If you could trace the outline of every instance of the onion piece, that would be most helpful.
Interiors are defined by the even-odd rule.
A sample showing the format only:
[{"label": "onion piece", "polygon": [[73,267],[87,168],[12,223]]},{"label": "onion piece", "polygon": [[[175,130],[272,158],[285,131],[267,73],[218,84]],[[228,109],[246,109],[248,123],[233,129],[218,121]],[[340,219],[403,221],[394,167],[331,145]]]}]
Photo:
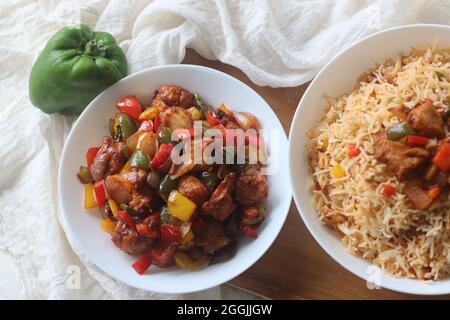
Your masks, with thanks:
[{"label": "onion piece", "polygon": [[260,125],[257,119],[253,114],[246,112],[234,112],[233,114],[236,121],[239,126],[245,130],[252,129],[260,130]]},{"label": "onion piece", "polygon": [[153,158],[155,154],[158,149],[158,139],[155,133],[151,132],[144,132],[144,133],[140,135],[137,142],[136,149],[139,149],[144,151],[149,157],[149,159],[153,159]]},{"label": "onion piece", "polygon": [[180,177],[190,171],[195,167],[195,165],[194,161],[191,160],[189,163],[183,163],[180,165],[172,165],[172,167],[169,175],[172,180],[174,180]]},{"label": "onion piece", "polygon": [[179,225],[180,231],[181,229],[182,237],[183,237],[190,231],[192,223],[190,222],[183,222]]},{"label": "onion piece", "polygon": [[138,131],[134,133],[129,137],[128,137],[126,141],[126,145],[131,152],[132,153],[136,150],[139,139],[141,135],[145,133],[144,131]]}]

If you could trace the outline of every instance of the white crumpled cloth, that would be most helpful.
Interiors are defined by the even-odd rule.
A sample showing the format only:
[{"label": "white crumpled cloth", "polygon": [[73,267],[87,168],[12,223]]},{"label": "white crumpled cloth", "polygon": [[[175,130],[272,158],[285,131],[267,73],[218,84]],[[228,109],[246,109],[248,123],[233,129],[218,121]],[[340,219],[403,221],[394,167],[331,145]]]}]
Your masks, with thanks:
[{"label": "white crumpled cloth", "polygon": [[[448,24],[450,20],[450,1],[439,0],[319,1],[265,0],[174,0],[52,1],[11,0],[0,2],[0,248],[6,249],[12,257],[18,270],[25,298],[73,298],[177,298],[181,296],[163,295],[137,290],[109,277],[99,270],[79,252],[74,253],[58,220],[57,179],[58,164],[65,139],[75,119],[58,115],[47,116],[32,106],[28,97],[28,78],[33,62],[51,35],[64,25],[83,22],[98,30],[112,33],[126,53],[130,73],[156,65],[182,62],[186,47],[192,48],[208,59],[217,59],[240,68],[257,84],[273,86],[295,86],[310,80],[333,55],[356,40],[381,29],[402,24],[415,23],[433,23]],[[220,298],[220,290],[213,289],[184,298]],[[81,278],[80,288],[68,284],[75,265]]]}]

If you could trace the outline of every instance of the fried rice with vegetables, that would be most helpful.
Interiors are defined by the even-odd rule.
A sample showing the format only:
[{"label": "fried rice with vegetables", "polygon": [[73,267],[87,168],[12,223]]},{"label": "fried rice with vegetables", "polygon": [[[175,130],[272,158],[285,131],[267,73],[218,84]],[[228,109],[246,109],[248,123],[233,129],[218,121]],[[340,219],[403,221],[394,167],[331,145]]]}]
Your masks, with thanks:
[{"label": "fried rice with vegetables", "polygon": [[310,133],[309,153],[313,179],[313,201],[322,222],[337,232],[346,248],[353,254],[365,258],[392,276],[415,279],[436,280],[448,277],[450,270],[450,141],[449,137],[450,117],[450,49],[439,48],[435,45],[414,49],[406,55],[401,55],[373,68],[360,77],[354,90],[337,98],[326,97],[329,106],[324,118]]}]

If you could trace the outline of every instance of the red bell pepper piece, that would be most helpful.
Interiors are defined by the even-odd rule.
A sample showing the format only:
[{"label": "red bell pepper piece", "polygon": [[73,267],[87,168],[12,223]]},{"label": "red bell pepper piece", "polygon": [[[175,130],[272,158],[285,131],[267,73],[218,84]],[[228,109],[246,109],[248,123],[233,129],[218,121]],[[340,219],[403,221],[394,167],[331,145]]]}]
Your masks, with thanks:
[{"label": "red bell pepper piece", "polygon": [[426,137],[414,135],[409,135],[406,141],[407,145],[414,147],[423,147],[427,145],[429,141],[430,140]]},{"label": "red bell pepper piece", "polygon": [[382,188],[380,193],[384,196],[389,197],[395,194],[396,190],[394,187],[388,184],[384,184],[382,187]]},{"label": "red bell pepper piece", "polygon": [[442,190],[441,189],[439,186],[435,186],[433,187],[429,190],[428,191],[428,195],[431,199],[435,200],[434,199],[438,198]]},{"label": "red bell pepper piece", "polygon": [[155,169],[162,165],[165,161],[169,159],[173,146],[172,144],[161,144],[159,148],[151,162],[151,169]]},{"label": "red bell pepper piece", "polygon": [[442,146],[438,151],[432,161],[440,170],[446,173],[450,170],[450,144],[447,142],[442,145]]},{"label": "red bell pepper piece", "polygon": [[152,121],[150,120],[146,120],[142,122],[139,128],[139,131],[145,131],[149,132],[154,130],[154,126]]},{"label": "red bell pepper piece", "polygon": [[126,223],[129,227],[134,228],[135,228],[135,223],[134,221],[128,213],[129,212],[123,211],[119,211],[117,214],[117,218],[122,222]]},{"label": "red bell pepper piece", "polygon": [[210,112],[212,111],[209,111],[205,112],[205,115],[207,123],[211,126],[209,127],[214,127],[220,124],[222,124],[221,120],[213,116],[214,115]]},{"label": "red bell pepper piece", "polygon": [[157,132],[159,127],[161,123],[160,119],[159,114],[155,114],[157,115],[154,117],[153,128],[154,126],[154,130],[155,134]]},{"label": "red bell pepper piece", "polygon": [[135,96],[130,96],[122,98],[121,98],[117,104],[117,108],[118,108],[120,112],[126,114],[135,119],[138,119],[141,112],[142,112],[142,108],[140,103]]},{"label": "red bell pepper piece", "polygon": [[94,192],[96,203],[100,208],[107,199],[105,187],[104,180],[102,180],[94,184]]},{"label": "red bell pepper piece", "polygon": [[98,147],[92,147],[88,149],[85,156],[86,158],[86,162],[88,167],[90,167],[93,163],[96,156],[100,148]]},{"label": "red bell pepper piece", "polygon": [[170,243],[178,244],[181,242],[182,234],[180,228],[174,225],[168,224],[162,224],[161,227],[161,239]]},{"label": "red bell pepper piece", "polygon": [[255,218],[259,216],[259,211],[257,207],[253,206],[249,206],[249,207],[244,208],[243,212],[243,216],[246,218],[251,219]]},{"label": "red bell pepper piece", "polygon": [[315,189],[313,190],[320,191],[321,189],[321,187],[319,183],[315,183],[313,187]]},{"label": "red bell pepper piece", "polygon": [[132,266],[136,272],[141,275],[144,274],[146,270],[150,267],[152,263],[152,259],[150,255],[148,254],[143,254]]},{"label": "red bell pepper piece", "polygon": [[347,146],[348,151],[347,152],[348,156],[351,157],[355,157],[359,155],[361,151],[355,146],[357,145],[353,143],[349,143]]},{"label": "red bell pepper piece", "polygon": [[152,214],[147,218],[146,218],[143,222],[136,225],[136,229],[140,236],[148,238],[153,238],[151,239],[159,238],[161,233],[160,232],[159,227],[160,229],[160,219],[159,214]]},{"label": "red bell pepper piece", "polygon": [[160,236],[160,231],[151,229],[152,228],[147,225],[142,223],[136,225],[136,229],[140,236],[153,239],[161,237]]},{"label": "red bell pepper piece", "polygon": [[240,230],[244,233],[243,234],[254,239],[258,238],[257,237],[257,229],[255,226],[247,225],[242,222],[238,225],[240,226]]},{"label": "red bell pepper piece", "polygon": [[154,170],[159,174],[162,176],[168,174],[173,164],[172,160],[169,158],[162,164],[155,169],[152,170]]},{"label": "red bell pepper piece", "polygon": [[169,266],[173,264],[174,260],[173,258],[176,247],[175,245],[162,241],[160,241],[155,245],[151,251],[152,260],[154,264],[159,266],[161,267],[165,267]]}]

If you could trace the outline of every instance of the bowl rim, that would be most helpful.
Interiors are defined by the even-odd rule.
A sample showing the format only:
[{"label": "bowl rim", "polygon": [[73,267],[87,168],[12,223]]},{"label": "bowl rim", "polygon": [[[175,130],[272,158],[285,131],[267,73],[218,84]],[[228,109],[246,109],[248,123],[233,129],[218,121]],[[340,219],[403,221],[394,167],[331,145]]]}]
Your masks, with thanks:
[{"label": "bowl rim", "polygon": [[[299,120],[300,110],[307,107],[304,103],[305,98],[312,92],[321,75],[339,58],[347,52],[351,50],[355,47],[361,44],[372,40],[372,39],[394,31],[410,29],[435,29],[450,30],[450,26],[439,24],[410,24],[394,27],[382,30],[369,35],[349,45],[340,51],[326,64],[320,70],[308,86],[298,104],[293,117],[289,133],[289,141],[288,152],[290,177],[292,185],[293,198],[301,218],[310,233],[323,250],[334,260],[340,265],[348,271],[365,281],[368,281],[368,275],[352,267],[345,257],[337,254],[321,240],[320,233],[310,224],[305,212],[306,212],[301,203],[300,197],[295,188],[292,173],[295,169],[292,159],[294,155],[292,139],[295,133]],[[431,295],[444,295],[450,293],[450,286],[446,289],[444,288],[422,292],[410,288],[405,286],[399,286],[393,285],[390,283],[383,283],[379,286],[393,291],[416,295],[430,296]],[[387,274],[382,271],[382,276],[396,280],[400,279],[410,281],[422,281],[417,279],[408,279],[396,278]],[[369,261],[358,256],[353,256],[367,261]],[[352,255],[348,251],[347,255]]]},{"label": "bowl rim", "polygon": [[[82,255],[86,259],[95,266],[110,277],[116,280],[135,288],[149,292],[154,292],[166,294],[181,294],[192,293],[212,288],[225,283],[235,278],[253,266],[270,248],[278,236],[286,221],[292,201],[292,191],[288,166],[285,170],[290,182],[286,186],[289,197],[280,202],[280,209],[283,215],[277,215],[278,227],[272,233],[265,243],[264,249],[255,254],[243,264],[243,268],[236,268],[236,271],[230,272],[228,276],[217,280],[205,282],[198,285],[195,289],[183,290],[182,287],[150,289],[145,286],[140,284],[145,282],[132,283],[102,268],[92,258],[90,253],[86,252],[75,236],[76,233],[73,227],[68,221],[66,210],[62,197],[63,167],[62,165],[67,157],[69,152],[67,146],[69,141],[73,140],[77,128],[83,121],[94,105],[111,91],[121,84],[141,75],[167,69],[182,69],[195,72],[199,70],[208,73],[225,78],[252,92],[261,103],[265,105],[272,121],[275,120],[274,126],[281,128],[280,141],[286,141],[286,146],[283,152],[288,156],[288,140],[286,132],[280,120],[266,100],[247,84],[236,78],[224,72],[209,67],[191,64],[170,64],[158,66],[150,67],[126,76],[106,89],[93,99],[83,111],[73,125],[65,141],[62,153],[58,165],[58,176],[57,180],[58,186],[58,207],[60,210],[61,224],[70,246],[78,256]],[[88,266],[82,261],[83,265]]]}]

